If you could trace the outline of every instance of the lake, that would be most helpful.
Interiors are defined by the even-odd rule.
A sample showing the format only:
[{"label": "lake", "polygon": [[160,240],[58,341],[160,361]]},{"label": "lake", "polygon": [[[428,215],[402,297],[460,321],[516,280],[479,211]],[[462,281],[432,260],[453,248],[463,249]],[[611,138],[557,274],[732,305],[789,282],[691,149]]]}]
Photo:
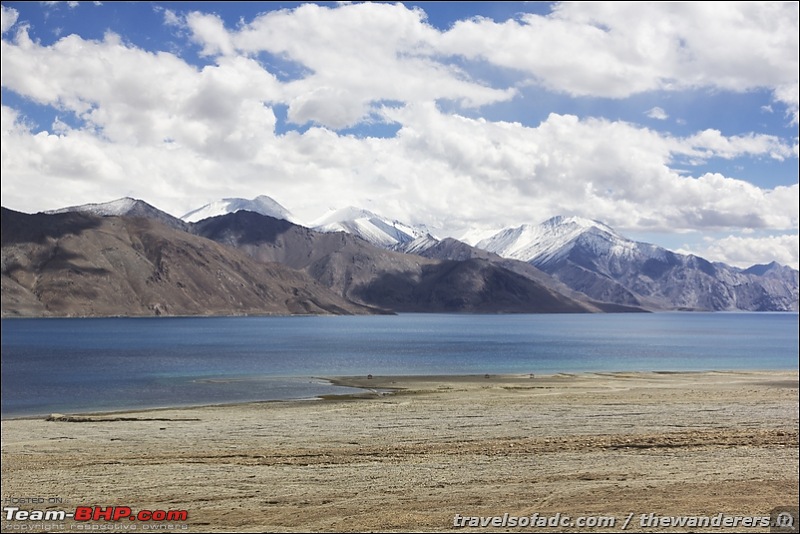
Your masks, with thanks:
[{"label": "lake", "polygon": [[396,316],[40,319],[2,319],[2,414],[4,418],[60,412],[99,411],[305,398],[353,391],[320,379],[331,376],[536,373],[541,374],[622,371],[798,370],[798,313],[655,313],[651,314],[552,314],[530,315],[403,314]]}]

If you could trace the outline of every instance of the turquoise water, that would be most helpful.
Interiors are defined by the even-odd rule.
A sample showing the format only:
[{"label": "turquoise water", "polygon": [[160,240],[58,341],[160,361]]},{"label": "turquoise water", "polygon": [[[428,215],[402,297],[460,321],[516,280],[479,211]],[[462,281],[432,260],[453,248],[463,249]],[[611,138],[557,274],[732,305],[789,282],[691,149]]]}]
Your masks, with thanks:
[{"label": "turquoise water", "polygon": [[655,314],[527,315],[458,315],[416,314],[364,317],[9,319],[2,321],[2,417],[65,412],[112,410],[299,398],[350,391],[314,377],[342,375],[532,373],[615,371],[682,371],[798,368],[798,315],[794,313],[663,313]]}]

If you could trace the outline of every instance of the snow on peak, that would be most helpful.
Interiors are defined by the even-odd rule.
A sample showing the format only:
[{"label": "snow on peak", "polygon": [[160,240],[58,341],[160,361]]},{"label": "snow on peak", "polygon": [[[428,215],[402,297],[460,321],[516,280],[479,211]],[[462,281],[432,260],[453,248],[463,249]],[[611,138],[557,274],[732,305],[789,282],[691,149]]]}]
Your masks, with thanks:
[{"label": "snow on peak", "polygon": [[347,221],[353,221],[361,219],[382,219],[377,214],[365,209],[352,206],[338,209],[332,209],[326,214],[311,223],[311,226],[315,228],[330,225]]},{"label": "snow on peak", "polygon": [[412,226],[396,220],[385,218],[365,209],[351,206],[337,210],[333,210],[311,224],[313,229],[322,232],[344,232],[359,236],[374,245],[386,248],[391,248],[408,243],[416,239],[428,235],[428,230],[423,226]]},{"label": "snow on peak", "polygon": [[476,246],[504,257],[539,264],[547,262],[567,254],[580,239],[586,245],[599,252],[603,251],[621,253],[633,246],[634,242],[622,237],[609,227],[601,222],[579,217],[556,216],[538,225],[525,225],[505,229],[490,237],[479,241]]},{"label": "snow on peak", "polygon": [[503,230],[496,227],[490,228],[482,228],[471,228],[459,234],[456,239],[471,246],[476,247],[479,242],[494,236]]},{"label": "snow on peak", "polygon": [[595,228],[612,234],[617,235],[614,230],[602,222],[586,218],[575,216],[555,216],[541,223],[541,226],[548,228],[561,228],[568,227],[572,229],[576,228],[585,229]]},{"label": "snow on peak", "polygon": [[437,245],[440,241],[431,235],[426,233],[425,235],[418,237],[411,241],[399,244],[396,248],[396,250],[410,254],[420,254],[429,249]]},{"label": "snow on peak", "polygon": [[93,203],[47,211],[46,213],[51,214],[74,212],[90,213],[99,216],[120,216],[125,215],[131,211],[141,201],[128,197],[124,197],[116,200],[104,203]]},{"label": "snow on peak", "polygon": [[241,211],[250,211],[279,219],[283,219],[292,222],[296,221],[289,211],[273,199],[263,194],[252,199],[234,198],[224,198],[218,201],[212,202],[189,212],[180,218],[187,222],[197,222],[207,218],[224,215]]}]

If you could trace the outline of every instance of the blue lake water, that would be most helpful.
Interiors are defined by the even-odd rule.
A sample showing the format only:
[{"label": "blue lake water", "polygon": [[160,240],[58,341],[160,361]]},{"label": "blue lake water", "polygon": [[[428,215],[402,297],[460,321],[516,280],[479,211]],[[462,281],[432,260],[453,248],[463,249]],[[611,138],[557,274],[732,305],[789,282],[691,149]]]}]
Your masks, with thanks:
[{"label": "blue lake water", "polygon": [[318,377],[353,375],[479,374],[620,371],[670,371],[798,369],[798,315],[794,313],[660,313],[654,314],[458,315],[420,314],[356,317],[141,318],[61,319],[7,319],[2,321],[2,417],[11,417],[59,412],[106,411],[151,407],[195,405],[313,397],[319,395],[354,391],[327,383]]}]

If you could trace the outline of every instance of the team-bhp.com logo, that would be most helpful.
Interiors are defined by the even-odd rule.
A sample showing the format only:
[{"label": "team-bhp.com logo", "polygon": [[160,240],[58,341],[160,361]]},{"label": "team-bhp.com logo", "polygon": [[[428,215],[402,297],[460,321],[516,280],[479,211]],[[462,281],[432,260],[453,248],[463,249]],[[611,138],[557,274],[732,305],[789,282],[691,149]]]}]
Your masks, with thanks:
[{"label": "team-bhp.com logo", "polygon": [[7,506],[3,508],[3,518],[8,521],[62,521],[68,519],[81,522],[92,521],[120,521],[124,520],[145,522],[152,521],[156,522],[173,521],[186,521],[188,517],[188,510],[142,510],[135,512],[128,506],[107,507],[93,506],[77,506],[74,512],[68,512],[64,510],[25,510],[12,506]]}]

